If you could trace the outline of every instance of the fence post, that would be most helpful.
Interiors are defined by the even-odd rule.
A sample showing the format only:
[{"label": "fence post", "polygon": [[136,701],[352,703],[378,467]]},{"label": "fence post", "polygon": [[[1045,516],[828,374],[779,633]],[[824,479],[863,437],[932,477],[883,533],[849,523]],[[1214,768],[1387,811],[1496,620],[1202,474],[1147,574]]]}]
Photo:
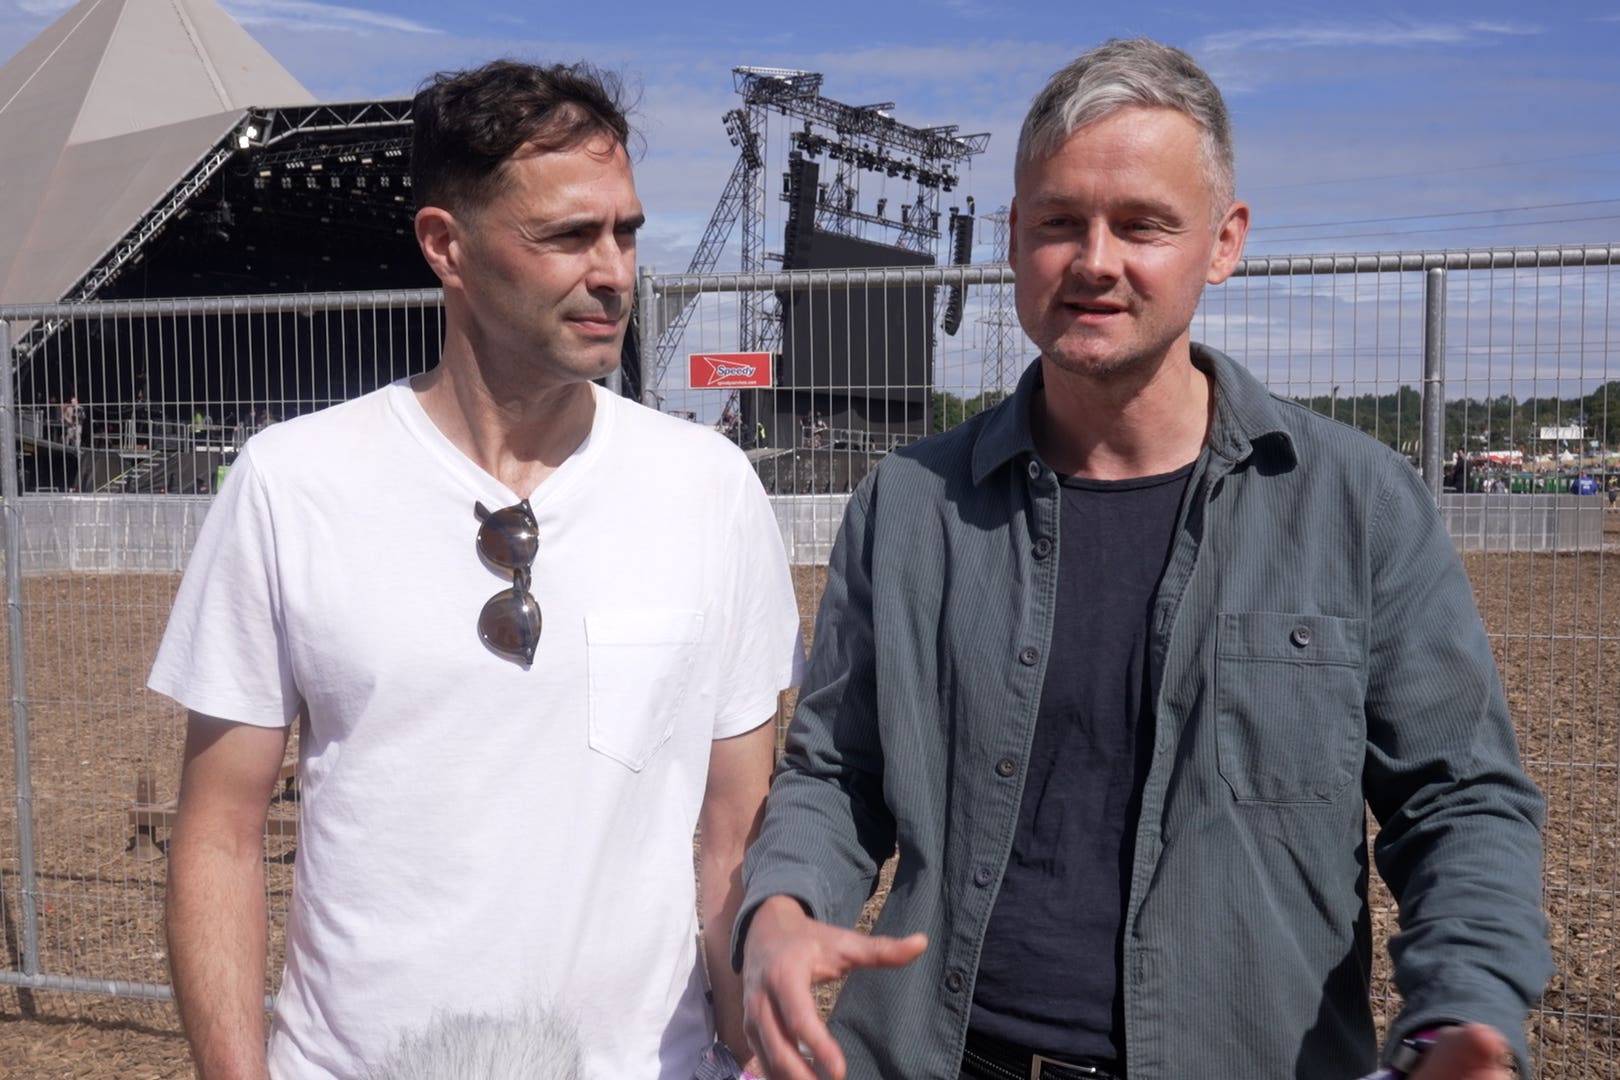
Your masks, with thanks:
[{"label": "fence post", "polygon": [[1431,267],[1426,271],[1424,295],[1425,312],[1424,365],[1422,400],[1422,475],[1437,502],[1442,486],[1444,427],[1446,271],[1444,267]]},{"label": "fence post", "polygon": [[655,410],[660,409],[658,387],[653,384],[658,342],[661,331],[658,320],[653,317],[653,306],[656,301],[653,267],[641,266],[639,275],[637,305],[640,323],[638,341],[641,371],[641,403]]},{"label": "fence post", "polygon": [[22,612],[21,517],[19,491],[16,400],[16,372],[12,361],[10,323],[0,319],[0,530],[3,534],[4,568],[15,769],[22,938],[21,955],[22,974],[31,978],[39,974],[38,884],[36,875],[28,733],[29,729],[25,678],[26,670]]}]

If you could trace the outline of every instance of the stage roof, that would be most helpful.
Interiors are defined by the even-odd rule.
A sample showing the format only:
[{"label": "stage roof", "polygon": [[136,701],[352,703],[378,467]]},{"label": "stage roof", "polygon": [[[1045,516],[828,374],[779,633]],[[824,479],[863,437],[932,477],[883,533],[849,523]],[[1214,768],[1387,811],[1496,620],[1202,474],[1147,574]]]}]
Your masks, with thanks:
[{"label": "stage roof", "polygon": [[64,298],[156,207],[172,196],[177,183],[248,122],[250,106],[311,105],[315,98],[212,0],[81,0],[0,68],[0,178],[7,197],[0,201],[0,303],[46,302]]}]

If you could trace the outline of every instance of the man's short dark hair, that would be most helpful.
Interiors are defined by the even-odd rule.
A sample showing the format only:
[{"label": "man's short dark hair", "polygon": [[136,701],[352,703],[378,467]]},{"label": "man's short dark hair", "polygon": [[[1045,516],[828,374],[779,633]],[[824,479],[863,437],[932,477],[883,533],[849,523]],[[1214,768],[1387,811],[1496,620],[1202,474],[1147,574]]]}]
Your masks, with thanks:
[{"label": "man's short dark hair", "polygon": [[607,136],[627,147],[630,131],[619,79],[588,64],[538,66],[511,60],[496,60],[474,70],[437,73],[425,81],[413,100],[412,190],[417,207],[434,206],[464,213],[487,204],[505,186],[504,163],[526,145],[547,152],[573,149],[596,136]]}]

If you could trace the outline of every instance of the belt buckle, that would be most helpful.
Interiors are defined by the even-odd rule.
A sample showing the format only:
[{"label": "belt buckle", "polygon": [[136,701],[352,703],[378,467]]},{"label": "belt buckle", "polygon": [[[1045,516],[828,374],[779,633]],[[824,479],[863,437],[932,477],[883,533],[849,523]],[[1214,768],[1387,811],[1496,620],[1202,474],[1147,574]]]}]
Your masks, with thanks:
[{"label": "belt buckle", "polygon": [[1047,1065],[1053,1066],[1053,1076],[1058,1078],[1077,1077],[1100,1077],[1104,1075],[1101,1070],[1093,1066],[1077,1065],[1037,1054],[1032,1056],[1028,1080],[1045,1080]]}]

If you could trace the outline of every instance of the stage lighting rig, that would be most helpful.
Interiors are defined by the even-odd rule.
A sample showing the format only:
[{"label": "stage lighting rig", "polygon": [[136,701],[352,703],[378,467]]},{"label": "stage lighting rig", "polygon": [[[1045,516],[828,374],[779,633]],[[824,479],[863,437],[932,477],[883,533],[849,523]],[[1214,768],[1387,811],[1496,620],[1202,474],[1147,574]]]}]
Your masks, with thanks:
[{"label": "stage lighting rig", "polygon": [[[746,273],[765,269],[763,234],[766,185],[763,171],[769,113],[774,112],[795,122],[787,137],[791,149],[809,159],[826,158],[832,166],[809,200],[817,228],[854,235],[860,232],[894,237],[893,247],[913,253],[936,250],[940,241],[939,193],[955,189],[962,164],[988,149],[989,133],[961,134],[957,125],[911,126],[893,118],[894,102],[851,105],[822,96],[823,74],[793,69],[742,66],[733,69],[734,88],[744,102],[724,115],[727,137],[740,154],[687,271],[692,275],[712,272],[733,226],[742,221],[741,270]],[[749,292],[742,294],[739,307],[739,345],[746,350],[769,350],[780,341],[781,325],[766,295]],[[652,370],[644,373],[643,386],[657,387],[675,352],[692,309],[690,300],[650,332],[658,334]],[[887,194],[873,214],[859,208],[862,175],[901,180],[915,189],[894,217],[887,215]],[[780,198],[791,200],[799,197],[790,178],[785,178]]]}]

